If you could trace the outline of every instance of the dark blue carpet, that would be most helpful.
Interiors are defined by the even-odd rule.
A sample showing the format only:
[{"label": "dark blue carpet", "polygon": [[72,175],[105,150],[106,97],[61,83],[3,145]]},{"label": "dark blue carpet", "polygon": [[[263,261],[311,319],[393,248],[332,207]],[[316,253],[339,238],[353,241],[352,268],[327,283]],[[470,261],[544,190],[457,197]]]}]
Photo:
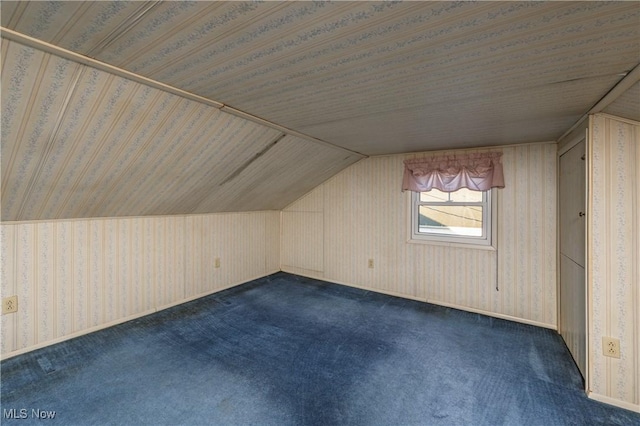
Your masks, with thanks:
[{"label": "dark blue carpet", "polygon": [[[582,390],[582,380],[562,340],[554,331],[280,273],[216,294],[98,332],[6,360],[1,365],[2,424],[127,425],[152,424],[293,425],[640,425],[640,415],[587,399]],[[42,417],[55,410],[54,420],[36,419],[39,409]]]}]

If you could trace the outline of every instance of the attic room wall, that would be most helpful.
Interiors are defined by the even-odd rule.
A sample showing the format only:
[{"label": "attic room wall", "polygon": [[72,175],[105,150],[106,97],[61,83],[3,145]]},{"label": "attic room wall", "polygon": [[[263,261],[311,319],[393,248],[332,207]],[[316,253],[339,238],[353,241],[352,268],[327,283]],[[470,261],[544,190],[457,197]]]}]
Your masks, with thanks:
[{"label": "attic room wall", "polygon": [[[1,224],[1,292],[3,296],[18,295],[18,313],[1,316],[1,353],[4,358],[121,322],[279,271],[279,211],[258,212],[151,217],[44,221]],[[215,257],[220,257],[220,268],[215,268]]]},{"label": "attic room wall", "polygon": [[[279,210],[363,156],[269,123],[233,108],[141,78],[60,49],[24,39],[10,40],[3,29],[1,172],[2,296],[19,295],[19,313],[2,316],[1,356],[8,356],[141,315],[216,290],[263,276],[279,269]],[[212,254],[222,258],[221,269],[211,270]]]},{"label": "attic room wall", "polygon": [[[593,398],[640,412],[640,183],[640,122],[599,114],[590,118],[590,137],[589,154],[590,164],[589,183],[588,238],[589,350],[589,394]],[[602,337],[611,337],[620,339],[620,359],[604,357],[602,351]]]},{"label": "attic room wall", "polygon": [[[398,155],[368,158],[352,165],[284,210],[282,214],[281,268],[285,271],[372,290],[517,320],[552,328],[556,327],[556,143],[542,143],[502,148],[506,187],[498,192],[498,251],[408,243],[409,209],[410,194],[400,191],[404,160],[415,155]],[[374,268],[368,268],[368,259],[374,259]],[[497,275],[499,291],[496,291],[496,260],[498,264]]]}]

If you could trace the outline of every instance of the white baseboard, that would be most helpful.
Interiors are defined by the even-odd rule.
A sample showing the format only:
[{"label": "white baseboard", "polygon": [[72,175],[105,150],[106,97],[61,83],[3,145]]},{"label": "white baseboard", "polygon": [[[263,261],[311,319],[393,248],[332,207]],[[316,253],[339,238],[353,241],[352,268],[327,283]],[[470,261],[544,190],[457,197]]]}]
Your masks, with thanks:
[{"label": "white baseboard", "polygon": [[76,332],[60,337],[20,349],[4,354],[0,358],[0,360],[5,360],[12,357],[26,353],[62,342],[94,332],[104,329],[129,321],[157,312],[159,310],[155,308],[121,318]]},{"label": "white baseboard", "polygon": [[591,399],[621,408],[640,413],[640,404],[636,404],[609,397],[604,395],[598,394],[591,391],[587,391],[587,396]]},{"label": "white baseboard", "polygon": [[320,277],[314,276],[310,274],[306,274],[299,271],[297,272],[293,272],[283,268],[283,272],[286,272],[302,276],[313,279],[315,279],[332,283],[349,287],[357,288],[363,290],[370,291],[396,297],[425,302],[425,299],[409,295],[388,291],[347,283],[335,280],[329,279],[325,277]]},{"label": "white baseboard", "polygon": [[298,267],[285,265],[281,265],[281,271],[284,272],[296,275],[304,276],[310,278],[324,280],[324,273],[321,271],[312,270]]},{"label": "white baseboard", "polygon": [[435,300],[417,297],[409,295],[362,286],[321,277],[316,276],[299,268],[291,268],[286,266],[282,266],[284,272],[300,275],[309,278],[321,280],[337,284],[375,292],[392,296],[404,298],[452,308],[464,311],[475,313],[507,320],[550,329],[557,330],[557,325],[540,322],[488,311],[468,307]]},{"label": "white baseboard", "polygon": [[176,306],[234,287],[270,275],[280,271],[276,269],[265,273],[265,274],[230,284],[220,288],[183,299],[169,304],[163,305],[115,320],[50,340],[4,354],[0,355],[0,360],[3,360],[62,342],[91,333],[101,330],[154,313]]},{"label": "white baseboard", "polygon": [[438,305],[443,306],[449,307],[461,310],[480,314],[493,317],[507,320],[526,324],[554,330],[557,330],[557,325],[540,322],[512,316],[504,314],[496,313],[479,309],[463,306],[435,300],[430,300],[430,299],[426,302]]}]

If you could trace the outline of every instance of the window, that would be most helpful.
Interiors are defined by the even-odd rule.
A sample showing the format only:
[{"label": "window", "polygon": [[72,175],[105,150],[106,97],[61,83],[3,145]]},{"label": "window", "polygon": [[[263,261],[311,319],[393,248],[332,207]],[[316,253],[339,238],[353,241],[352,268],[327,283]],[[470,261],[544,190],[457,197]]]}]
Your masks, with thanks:
[{"label": "window", "polygon": [[487,246],[492,246],[492,214],[491,190],[483,191],[471,191],[465,187],[454,192],[443,192],[437,189],[433,189],[427,192],[412,192],[412,240],[425,240],[443,243],[468,244]]}]

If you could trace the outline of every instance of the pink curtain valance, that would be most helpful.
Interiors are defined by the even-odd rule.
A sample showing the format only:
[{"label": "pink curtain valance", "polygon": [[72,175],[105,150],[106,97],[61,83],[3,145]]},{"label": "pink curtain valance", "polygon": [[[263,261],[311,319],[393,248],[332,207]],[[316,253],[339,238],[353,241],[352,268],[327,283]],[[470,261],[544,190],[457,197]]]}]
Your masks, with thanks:
[{"label": "pink curtain valance", "polygon": [[461,188],[466,188],[477,191],[484,191],[493,187],[504,188],[504,178],[501,160],[502,152],[489,152],[485,153],[477,153],[446,155],[406,160],[404,161],[405,167],[402,190],[409,190],[417,192],[425,192],[434,188],[446,192],[454,192]]}]

